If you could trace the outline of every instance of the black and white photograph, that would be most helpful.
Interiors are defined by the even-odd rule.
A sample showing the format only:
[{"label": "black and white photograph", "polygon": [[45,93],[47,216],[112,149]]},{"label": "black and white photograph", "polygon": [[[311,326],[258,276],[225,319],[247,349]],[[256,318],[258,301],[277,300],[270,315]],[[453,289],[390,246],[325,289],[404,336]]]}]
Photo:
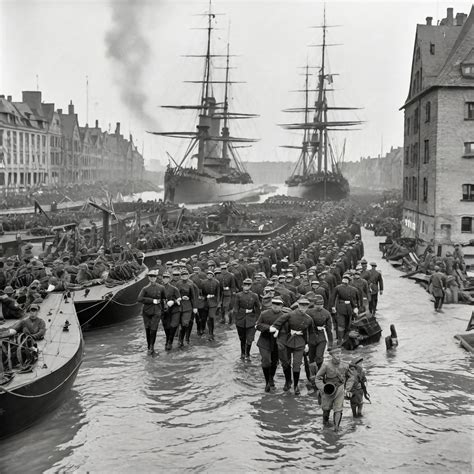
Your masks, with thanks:
[{"label": "black and white photograph", "polygon": [[0,0],[0,473],[346,473],[472,473],[474,466],[474,10],[473,0]]}]

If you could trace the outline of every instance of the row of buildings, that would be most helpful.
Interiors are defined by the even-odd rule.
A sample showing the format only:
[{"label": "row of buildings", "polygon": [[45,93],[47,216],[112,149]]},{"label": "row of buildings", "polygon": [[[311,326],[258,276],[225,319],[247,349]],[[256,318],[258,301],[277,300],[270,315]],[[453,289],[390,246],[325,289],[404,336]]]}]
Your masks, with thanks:
[{"label": "row of buildings", "polygon": [[403,108],[405,120],[403,158],[403,232],[405,236],[417,238],[424,245],[432,245],[438,255],[442,255],[455,243],[468,244],[474,240],[474,6],[469,15],[460,13],[455,16],[452,8],[448,8],[446,18],[434,25],[431,17],[426,18],[426,24],[417,25],[413,54],[409,93]]},{"label": "row of buildings", "polygon": [[389,152],[383,156],[373,157],[363,157],[358,161],[347,161],[342,164],[342,172],[349,182],[352,191],[360,188],[366,190],[382,191],[389,190],[394,190],[398,191],[402,189],[402,172],[403,168],[402,164],[403,150],[401,147],[392,147]]},{"label": "row of buildings", "polygon": [[62,109],[55,110],[55,103],[43,103],[41,91],[22,91],[22,102],[14,102],[11,96],[0,95],[0,191],[13,191],[24,190],[40,186],[92,183],[98,181],[107,182],[129,180],[141,180],[144,172],[144,159],[133,142],[132,135],[127,139],[120,133],[120,123],[116,124],[115,132],[111,133],[101,130],[97,120],[94,127],[80,126],[71,100],[66,114]]}]

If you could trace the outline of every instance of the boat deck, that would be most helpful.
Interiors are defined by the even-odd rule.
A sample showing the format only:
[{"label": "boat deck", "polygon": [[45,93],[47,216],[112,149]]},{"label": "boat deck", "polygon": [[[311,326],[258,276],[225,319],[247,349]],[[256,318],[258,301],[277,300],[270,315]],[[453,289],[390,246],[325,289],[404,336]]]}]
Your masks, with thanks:
[{"label": "boat deck", "polygon": [[[12,380],[8,384],[0,386],[0,395],[1,393],[1,386],[11,391],[29,384],[58,370],[73,358],[82,343],[82,334],[76,314],[75,308],[71,298],[66,302],[63,297],[63,293],[50,293],[40,306],[40,310],[37,314],[46,322],[46,333],[44,339],[38,342],[39,355],[38,359],[31,372],[23,373],[16,373]],[[1,327],[13,327],[19,320],[7,320]],[[68,331],[63,331],[66,321],[70,323]]]}]

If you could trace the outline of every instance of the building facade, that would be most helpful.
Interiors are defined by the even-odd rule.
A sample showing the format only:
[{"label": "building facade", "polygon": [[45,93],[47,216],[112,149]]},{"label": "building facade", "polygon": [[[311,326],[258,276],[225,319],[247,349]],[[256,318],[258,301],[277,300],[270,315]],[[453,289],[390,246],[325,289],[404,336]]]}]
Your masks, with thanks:
[{"label": "building facade", "polygon": [[474,6],[469,15],[459,13],[454,17],[452,8],[448,8],[446,17],[437,25],[432,25],[432,17],[427,17],[425,25],[417,25],[408,98],[403,106],[405,119],[403,161],[403,195],[404,201],[402,231],[404,236],[418,238],[423,245],[434,245],[436,254],[442,255],[456,243],[469,243],[474,237]]},{"label": "building facade", "polygon": [[107,182],[143,180],[144,170],[144,161],[133,142],[132,135],[126,140],[120,133],[120,122],[114,134],[101,130],[97,120],[94,128],[81,127],[72,102],[68,105],[68,112],[64,114],[62,109],[55,110],[54,103],[42,103],[41,91],[23,91],[21,102],[14,102],[11,96],[0,95],[0,192],[14,192],[44,186],[92,183],[99,181]]}]

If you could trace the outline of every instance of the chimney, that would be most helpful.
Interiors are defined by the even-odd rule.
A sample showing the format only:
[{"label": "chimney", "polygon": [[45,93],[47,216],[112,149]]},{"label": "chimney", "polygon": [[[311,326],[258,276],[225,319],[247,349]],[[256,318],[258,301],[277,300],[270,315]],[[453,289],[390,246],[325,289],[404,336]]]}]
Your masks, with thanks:
[{"label": "chimney", "polygon": [[7,99],[9,102],[12,102],[12,97],[13,96],[9,95],[8,94]]},{"label": "chimney", "polygon": [[62,115],[63,111],[63,109],[58,109],[57,111],[59,115]]},{"label": "chimney", "polygon": [[116,125],[115,133],[116,135],[120,135],[120,122],[117,122]]},{"label": "chimney", "polygon": [[467,14],[463,13],[457,13],[456,16],[456,25],[458,26],[462,26],[466,20]]},{"label": "chimney", "polygon": [[432,23],[433,17],[426,17],[426,25],[431,26],[432,26]]},{"label": "chimney", "polygon": [[5,99],[5,95],[1,94],[0,97],[0,99]]},{"label": "chimney", "polygon": [[447,26],[453,26],[453,8],[447,8],[447,23],[446,21]]},{"label": "chimney", "polygon": [[99,122],[96,118],[95,123],[95,128],[99,128]]},{"label": "chimney", "polygon": [[22,102],[26,103],[32,110],[41,111],[41,95],[42,95],[40,91],[22,91]]},{"label": "chimney", "polygon": [[68,106],[68,113],[69,115],[73,115],[74,113],[74,106],[72,102],[72,100],[71,100],[69,105]]}]

